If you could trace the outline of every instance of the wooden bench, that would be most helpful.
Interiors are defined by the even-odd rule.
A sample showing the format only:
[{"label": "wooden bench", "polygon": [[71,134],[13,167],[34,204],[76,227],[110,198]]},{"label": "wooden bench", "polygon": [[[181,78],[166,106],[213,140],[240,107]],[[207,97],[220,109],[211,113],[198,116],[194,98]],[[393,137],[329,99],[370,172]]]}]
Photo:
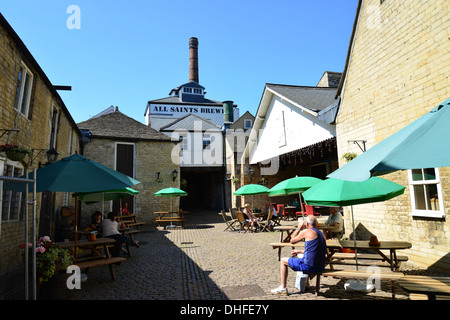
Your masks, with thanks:
[{"label": "wooden bench", "polygon": [[421,297],[421,295],[426,295],[428,298],[428,300],[435,300],[441,296],[450,296],[450,277],[433,276],[411,275],[406,275],[400,279],[398,283],[402,288],[410,294],[410,299],[416,299]]},{"label": "wooden bench", "polygon": [[322,276],[327,276],[335,278],[363,279],[377,278],[380,280],[386,280],[391,281],[392,293],[392,298],[395,299],[395,288],[396,282],[403,278],[405,274],[398,272],[390,272],[374,273],[361,270],[333,270],[327,269],[322,272]]},{"label": "wooden bench", "polygon": [[161,222],[181,222],[181,226],[183,227],[186,220],[185,218],[175,217],[167,217],[163,218],[159,218],[154,221],[158,222],[158,227],[162,226],[161,225]]},{"label": "wooden bench", "polygon": [[129,237],[129,241],[127,238],[126,245],[127,251],[129,256],[131,256],[129,246],[129,242],[130,242],[139,247],[139,242],[133,239],[133,235],[140,233],[139,226],[141,226],[145,224],[145,222],[137,222],[135,214],[131,216],[123,216],[123,219],[128,219],[120,221],[125,225],[125,229],[121,231],[124,235]]},{"label": "wooden bench", "polygon": [[146,223],[144,222],[133,222],[131,223],[123,222],[126,223],[128,227],[138,226],[143,225]]},{"label": "wooden bench", "polygon": [[126,261],[126,259],[121,257],[110,257],[112,258],[98,259],[89,261],[81,262],[76,262],[75,265],[76,265],[81,269],[88,269],[92,267],[95,267],[103,265],[108,265],[110,270],[111,274],[113,280],[116,280],[116,276],[113,268],[113,264],[120,264],[125,261]]}]

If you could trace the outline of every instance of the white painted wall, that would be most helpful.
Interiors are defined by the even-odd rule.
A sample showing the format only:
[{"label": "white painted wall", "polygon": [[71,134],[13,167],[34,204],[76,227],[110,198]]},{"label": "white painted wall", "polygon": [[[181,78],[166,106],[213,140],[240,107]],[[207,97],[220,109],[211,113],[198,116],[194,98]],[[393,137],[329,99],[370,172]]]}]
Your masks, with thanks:
[{"label": "white painted wall", "polygon": [[289,103],[274,95],[270,103],[265,119],[266,119],[259,132],[257,145],[250,155],[250,163],[252,164],[272,158],[282,154],[297,150],[315,143],[331,138],[335,136],[335,126],[323,122],[319,120],[313,115],[307,112],[303,112],[300,108]]}]

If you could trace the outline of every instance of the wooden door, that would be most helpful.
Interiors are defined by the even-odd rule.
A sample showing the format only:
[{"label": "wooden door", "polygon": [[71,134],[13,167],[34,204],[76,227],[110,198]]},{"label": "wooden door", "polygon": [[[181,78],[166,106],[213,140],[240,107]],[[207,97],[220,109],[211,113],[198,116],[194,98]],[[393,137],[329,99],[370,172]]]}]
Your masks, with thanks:
[{"label": "wooden door", "polygon": [[[116,171],[120,172],[134,178],[134,144],[117,144],[116,151]],[[120,203],[124,203],[127,202],[129,211],[134,213],[134,197],[130,196],[121,200],[113,200],[113,212],[118,213],[120,208]]]}]

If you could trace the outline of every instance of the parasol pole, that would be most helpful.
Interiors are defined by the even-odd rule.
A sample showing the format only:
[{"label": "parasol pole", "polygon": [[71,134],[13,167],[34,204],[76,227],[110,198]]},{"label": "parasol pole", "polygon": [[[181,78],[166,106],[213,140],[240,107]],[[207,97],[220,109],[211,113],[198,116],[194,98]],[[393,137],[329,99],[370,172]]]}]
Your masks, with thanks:
[{"label": "parasol pole", "polygon": [[304,210],[302,198],[301,193],[303,192],[299,192],[299,199],[301,207],[302,216],[303,220],[303,222],[305,221],[304,214]]},{"label": "parasol pole", "polygon": [[37,210],[36,206],[36,202],[37,182],[36,184],[37,176],[37,172],[35,167],[33,170],[33,181],[34,179],[33,188],[33,213],[32,222],[33,220],[32,229],[32,236],[33,242],[32,249],[33,247],[32,254],[32,294],[33,300],[37,300],[37,285],[36,262],[36,242],[37,238],[36,225]]},{"label": "parasol pole", "polygon": [[[76,245],[77,241],[77,234],[78,216],[78,194],[76,191],[75,196],[75,231],[74,242]],[[76,246],[74,246],[74,262],[76,259]]]},{"label": "parasol pole", "polygon": [[[351,210],[352,220],[353,236],[355,251],[356,271],[357,269],[358,271],[358,262],[357,255],[356,238],[356,234],[354,222],[353,206],[350,206]],[[338,212],[339,214],[341,213],[339,212]]]}]

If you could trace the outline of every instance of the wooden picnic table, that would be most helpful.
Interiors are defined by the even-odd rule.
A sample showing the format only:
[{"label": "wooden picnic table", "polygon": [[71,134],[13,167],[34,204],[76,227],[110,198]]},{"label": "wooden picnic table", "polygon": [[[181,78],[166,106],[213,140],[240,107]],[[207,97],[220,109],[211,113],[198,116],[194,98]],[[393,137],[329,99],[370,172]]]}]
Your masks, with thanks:
[{"label": "wooden picnic table", "polygon": [[276,226],[272,229],[276,231],[280,231],[280,242],[289,242],[291,238],[292,233],[296,230],[296,227],[294,226]]},{"label": "wooden picnic table", "polygon": [[[111,276],[113,280],[116,280],[113,264],[120,264],[127,259],[120,257],[111,257],[108,247],[108,245],[114,244],[115,240],[111,238],[99,238],[94,241],[85,240],[81,240],[66,242],[57,242],[56,244],[59,248],[66,249],[73,249],[76,254],[76,249],[86,249],[90,250],[90,254],[86,257],[85,256],[77,258],[75,254],[74,264],[83,269],[90,269],[88,268],[104,265],[108,265],[110,270]],[[104,253],[102,253],[98,250],[98,246],[103,249]]]},{"label": "wooden picnic table", "polygon": [[160,227],[161,222],[169,222],[171,223],[176,222],[180,222],[182,227],[184,226],[184,222],[187,220],[183,217],[183,213],[181,212],[172,212],[166,211],[168,212],[155,212],[159,217],[155,220],[158,224],[158,227]]},{"label": "wooden picnic table", "polygon": [[285,206],[286,216],[287,218],[292,217],[294,219],[296,219],[296,213],[297,211],[301,211],[302,210],[294,206]]},{"label": "wooden picnic table", "polygon": [[[399,260],[397,257],[397,250],[402,250],[411,248],[412,244],[408,242],[402,241],[380,241],[380,245],[378,246],[369,245],[369,240],[357,240],[355,246],[355,241],[351,240],[338,240],[342,248],[361,250],[373,250],[378,254],[386,261],[390,264],[392,270],[399,270]],[[389,257],[386,256],[381,250],[389,250]]]},{"label": "wooden picnic table", "polygon": [[410,293],[427,295],[429,300],[436,300],[436,296],[443,295],[450,296],[450,277],[434,276],[410,275],[406,275],[400,279],[399,278],[398,284],[406,291]]},{"label": "wooden picnic table", "polygon": [[[298,225],[290,225],[288,226],[278,226],[274,227],[274,230],[279,231],[280,231],[280,242],[289,242],[292,234],[296,229]],[[325,231],[325,235],[326,239],[332,238],[327,236],[326,232],[329,231],[337,230],[337,227],[333,226],[319,225],[317,229]],[[284,236],[284,233],[286,233],[286,236]]]}]

